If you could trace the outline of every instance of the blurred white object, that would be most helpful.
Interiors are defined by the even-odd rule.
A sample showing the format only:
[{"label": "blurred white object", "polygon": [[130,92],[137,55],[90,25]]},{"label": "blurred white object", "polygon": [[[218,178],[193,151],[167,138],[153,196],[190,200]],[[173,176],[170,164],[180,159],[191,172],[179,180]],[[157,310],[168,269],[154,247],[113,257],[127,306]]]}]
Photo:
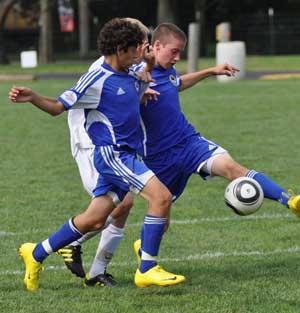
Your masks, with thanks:
[{"label": "blurred white object", "polygon": [[228,22],[224,22],[219,24],[216,26],[216,41],[221,42],[229,42],[231,38],[231,24]]},{"label": "blurred white object", "polygon": [[227,63],[238,68],[241,71],[236,73],[234,77],[228,77],[224,75],[218,75],[217,77],[218,81],[224,82],[244,78],[246,70],[245,68],[246,54],[246,50],[245,43],[241,41],[233,41],[229,42],[223,42],[217,43],[216,50],[216,61],[217,65]]},{"label": "blurred white object", "polygon": [[21,60],[21,67],[24,68],[33,68],[37,66],[38,65],[37,58],[37,51],[33,50],[29,51],[25,51],[21,52],[20,56]]}]

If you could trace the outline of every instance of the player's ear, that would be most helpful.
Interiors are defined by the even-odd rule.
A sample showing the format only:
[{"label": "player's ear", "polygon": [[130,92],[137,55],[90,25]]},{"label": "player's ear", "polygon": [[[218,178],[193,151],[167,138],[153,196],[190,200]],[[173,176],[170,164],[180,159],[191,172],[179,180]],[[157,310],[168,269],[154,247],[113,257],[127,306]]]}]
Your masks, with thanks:
[{"label": "player's ear", "polygon": [[154,48],[152,49],[157,49],[155,50],[160,49],[161,45],[162,45],[160,41],[159,40],[155,40],[153,43],[152,47]]}]

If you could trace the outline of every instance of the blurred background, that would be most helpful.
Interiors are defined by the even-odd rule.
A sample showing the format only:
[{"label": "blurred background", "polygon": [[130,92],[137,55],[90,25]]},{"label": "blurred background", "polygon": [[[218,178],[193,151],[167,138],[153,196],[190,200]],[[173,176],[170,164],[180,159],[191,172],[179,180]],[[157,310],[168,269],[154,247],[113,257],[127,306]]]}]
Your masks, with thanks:
[{"label": "blurred background", "polygon": [[[18,60],[21,52],[31,50],[37,51],[39,63],[51,63],[61,58],[76,59],[91,59],[97,57],[96,39],[98,31],[105,22],[114,17],[122,17],[126,16],[140,19],[147,26],[154,28],[158,23],[167,21],[175,23],[188,34],[190,24],[195,22],[198,26],[197,33],[197,50],[202,57],[211,57],[215,55],[216,44],[217,40],[241,41],[245,43],[247,55],[272,55],[295,54],[299,53],[300,47],[300,0],[245,0],[241,1],[229,0],[116,0],[0,0],[0,64],[6,64]],[[220,32],[224,29],[217,28],[221,23],[225,23],[227,35],[222,40]]]}]

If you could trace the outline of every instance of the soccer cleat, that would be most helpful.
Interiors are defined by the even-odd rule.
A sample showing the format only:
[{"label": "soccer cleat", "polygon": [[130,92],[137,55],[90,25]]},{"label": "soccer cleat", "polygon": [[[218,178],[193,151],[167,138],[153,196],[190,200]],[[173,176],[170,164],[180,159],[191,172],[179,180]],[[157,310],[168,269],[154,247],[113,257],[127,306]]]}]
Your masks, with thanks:
[{"label": "soccer cleat", "polygon": [[139,269],[137,269],[134,281],[137,287],[147,287],[152,285],[156,285],[165,287],[167,286],[176,285],[185,281],[185,277],[181,275],[176,275],[172,273],[168,272],[164,270],[158,265],[155,266],[144,273],[141,273]]},{"label": "soccer cleat", "polygon": [[141,245],[141,239],[139,239],[135,241],[133,245],[133,248],[136,255],[138,266],[139,268],[141,261],[140,251]]},{"label": "soccer cleat", "polygon": [[100,274],[92,278],[89,277],[89,274],[86,275],[84,281],[84,286],[88,286],[91,287],[95,286],[104,287],[114,287],[117,283],[112,275],[105,272],[104,274]]},{"label": "soccer cleat", "polygon": [[82,254],[81,248],[80,244],[79,246],[67,246],[57,251],[57,254],[62,256],[64,260],[64,262],[67,267],[72,273],[78,277],[83,278],[85,277],[85,273],[82,262],[81,254]]},{"label": "soccer cleat", "polygon": [[20,246],[20,247],[18,251],[21,258],[22,258],[25,265],[25,273],[24,280],[23,280],[27,290],[30,291],[36,291],[39,287],[39,274],[42,269],[43,271],[43,267],[42,264],[36,261],[33,257],[33,252],[37,244],[33,243],[25,243]]},{"label": "soccer cleat", "polygon": [[293,197],[292,195],[288,201],[288,206],[294,214],[298,217],[300,217],[300,195],[293,195]]}]

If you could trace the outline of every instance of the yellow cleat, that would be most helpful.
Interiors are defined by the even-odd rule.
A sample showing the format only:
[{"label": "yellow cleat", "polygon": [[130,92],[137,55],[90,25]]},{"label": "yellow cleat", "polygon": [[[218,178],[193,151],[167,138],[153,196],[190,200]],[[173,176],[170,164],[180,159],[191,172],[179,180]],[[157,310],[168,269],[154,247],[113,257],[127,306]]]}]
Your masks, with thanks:
[{"label": "yellow cleat", "polygon": [[300,195],[293,195],[293,197],[292,195],[288,201],[288,205],[292,212],[298,217],[300,217]]},{"label": "yellow cleat", "polygon": [[185,281],[185,277],[181,275],[176,275],[172,273],[168,272],[164,270],[158,265],[156,265],[156,266],[150,269],[146,272],[142,273],[137,269],[134,280],[137,287],[148,287],[152,285],[156,285],[165,287],[167,286],[176,285]]},{"label": "yellow cleat", "polygon": [[20,246],[19,250],[19,254],[22,258],[25,265],[25,270],[24,283],[28,291],[36,291],[39,287],[39,272],[44,269],[43,268],[42,264],[38,262],[34,259],[32,254],[37,244],[33,243],[25,243]]},{"label": "yellow cleat", "polygon": [[139,239],[135,241],[133,245],[133,248],[136,255],[138,266],[139,267],[141,262],[141,258],[139,254],[139,253],[141,246],[141,239]]}]

